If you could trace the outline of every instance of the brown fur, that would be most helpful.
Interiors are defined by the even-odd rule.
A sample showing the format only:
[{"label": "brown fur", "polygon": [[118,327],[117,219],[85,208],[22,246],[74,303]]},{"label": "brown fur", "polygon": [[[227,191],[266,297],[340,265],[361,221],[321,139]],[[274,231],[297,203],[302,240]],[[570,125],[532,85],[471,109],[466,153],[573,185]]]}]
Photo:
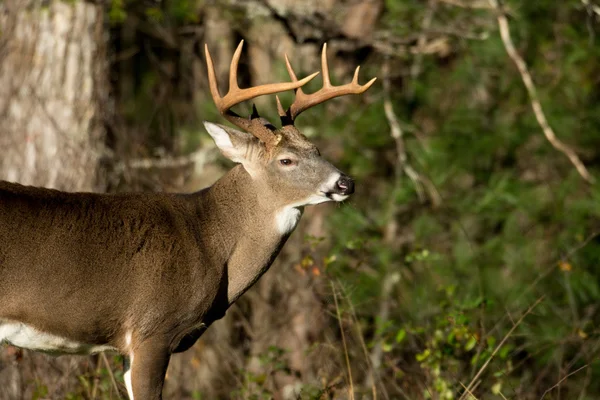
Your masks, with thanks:
[{"label": "brown fur", "polygon": [[[231,226],[247,227],[249,222],[264,225],[266,218],[259,205],[245,200],[245,204],[228,204],[238,196],[221,191],[242,190],[245,186],[238,181],[249,179],[243,168],[237,167],[213,187],[192,195],[176,195],[153,193],[117,194],[66,193],[53,190],[23,186],[0,181],[0,319],[23,322],[40,330],[89,344],[110,344],[126,354],[130,351],[123,341],[125,330],[135,330],[136,340],[140,342],[153,334],[168,335],[171,349],[176,349],[182,336],[201,322],[207,325],[223,315],[230,302],[236,299],[264,272],[286,239],[271,233],[272,229],[232,230]],[[272,250],[268,255],[251,250],[269,243]],[[246,261],[241,265],[227,265],[230,258]],[[228,289],[229,280],[235,287],[235,292]]]},{"label": "brown fur", "polygon": [[[235,167],[211,187],[192,194],[138,193],[120,194],[70,193],[0,181],[0,323],[22,323],[41,332],[86,345],[109,345],[132,360],[131,372],[133,393],[136,399],[159,399],[170,354],[188,349],[210,324],[224,315],[228,307],[266,272],[292,231],[281,232],[277,216],[283,210],[317,202],[329,200],[340,188],[330,182],[332,176],[343,176],[333,166],[321,158],[317,149],[296,130],[281,130],[282,142],[267,156],[263,144],[248,134],[210,123],[207,127],[226,155],[242,164]],[[282,158],[295,160],[292,167],[281,164]],[[322,185],[329,185],[326,194]]]}]

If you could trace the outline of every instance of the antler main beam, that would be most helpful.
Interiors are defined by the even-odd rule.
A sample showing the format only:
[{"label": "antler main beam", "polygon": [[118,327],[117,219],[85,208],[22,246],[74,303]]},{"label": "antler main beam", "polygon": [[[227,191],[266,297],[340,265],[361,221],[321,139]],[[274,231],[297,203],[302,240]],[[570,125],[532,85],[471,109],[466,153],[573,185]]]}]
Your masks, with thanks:
[{"label": "antler main beam", "polygon": [[[304,93],[299,86],[296,90],[296,96],[294,101],[287,111],[284,111],[278,98],[278,109],[282,121],[293,122],[298,115],[307,109],[333,98],[345,95],[356,94],[361,94],[371,87],[377,78],[374,78],[364,85],[358,84],[358,78],[360,66],[356,68],[352,82],[347,84],[338,86],[332,86],[330,79],[326,53],[327,45],[324,43],[321,56],[321,67],[323,74],[323,87],[316,92],[308,95]],[[286,54],[285,58],[286,66],[292,82],[299,82],[288,58]]]},{"label": "antler main beam", "polygon": [[252,134],[264,143],[269,148],[275,146],[278,141],[277,137],[266,127],[261,122],[257,117],[257,113],[253,113],[253,117],[247,119],[241,117],[231,110],[232,107],[244,101],[249,100],[262,95],[272,94],[290,90],[298,89],[316,76],[320,72],[316,72],[300,80],[295,77],[292,82],[272,83],[244,89],[239,88],[237,80],[237,72],[244,41],[241,40],[234,54],[230,65],[229,76],[229,90],[225,96],[221,96],[218,87],[214,64],[207,45],[205,45],[205,51],[210,91],[214,102],[220,113],[232,123]]},{"label": "antler main beam", "polygon": [[205,45],[205,51],[208,70],[209,85],[212,97],[220,112],[224,114],[233,106],[247,100],[263,95],[272,94],[289,90],[298,89],[316,76],[320,72],[316,72],[300,80],[296,79],[291,82],[274,83],[243,89],[239,88],[237,80],[237,73],[239,61],[242,51],[244,41],[241,40],[234,54],[230,65],[229,78],[229,91],[225,96],[221,97],[217,83],[214,65],[207,45]]}]

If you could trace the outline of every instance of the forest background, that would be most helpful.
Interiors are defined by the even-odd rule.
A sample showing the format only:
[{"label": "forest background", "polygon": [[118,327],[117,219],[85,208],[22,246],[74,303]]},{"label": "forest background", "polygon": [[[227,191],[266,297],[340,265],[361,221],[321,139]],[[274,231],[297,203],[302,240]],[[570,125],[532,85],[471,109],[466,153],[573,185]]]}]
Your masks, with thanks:
[{"label": "forest background", "polygon": [[[247,43],[240,67],[240,86],[287,80],[282,56],[287,53],[301,76],[319,69],[319,49],[327,41],[334,84],[350,80],[354,66],[361,64],[361,83],[376,75],[378,82],[364,95],[337,99],[307,112],[297,124],[333,163],[356,178],[357,192],[345,204],[310,207],[270,272],[187,352],[172,358],[164,396],[175,399],[600,399],[600,183],[600,110],[600,2],[596,0],[531,1],[463,0],[106,0],[2,0],[0,6],[0,178],[73,191],[195,191],[212,183],[232,165],[221,157],[200,123],[204,120],[222,123],[208,93],[203,48],[206,42],[215,56],[219,82],[226,82],[230,58],[240,38]],[[124,399],[120,356],[51,357],[4,346],[0,350],[0,399]],[[256,100],[260,113],[276,120],[274,97],[268,96]],[[308,90],[320,87],[317,77]]]}]

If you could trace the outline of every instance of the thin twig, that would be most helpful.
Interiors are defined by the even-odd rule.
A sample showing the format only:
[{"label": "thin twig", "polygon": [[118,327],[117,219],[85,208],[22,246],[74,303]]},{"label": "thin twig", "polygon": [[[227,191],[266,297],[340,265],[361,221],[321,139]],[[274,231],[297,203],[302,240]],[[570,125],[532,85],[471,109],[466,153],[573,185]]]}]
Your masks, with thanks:
[{"label": "thin twig", "polygon": [[404,139],[404,133],[402,129],[398,118],[394,112],[390,92],[391,85],[389,81],[389,63],[385,62],[383,68],[384,106],[384,110],[390,129],[390,134],[394,140],[396,147],[397,164],[396,165],[396,176],[400,176],[402,171],[406,174],[413,183],[418,196],[422,202],[425,198],[425,193],[424,188],[426,189],[433,207],[439,206],[442,202],[441,197],[433,185],[429,180],[424,178],[412,167],[408,161]]},{"label": "thin twig", "polygon": [[581,391],[579,395],[578,400],[584,400],[586,397],[586,390],[590,383],[591,378],[592,374],[592,370],[593,369],[589,368],[586,371],[586,376],[584,380],[584,384],[582,386]]},{"label": "thin twig", "polygon": [[568,260],[576,253],[587,246],[590,242],[600,236],[600,230],[597,230],[591,233],[583,242],[573,248],[566,254],[559,259],[552,263],[552,266],[545,271],[538,274],[537,278],[523,291],[514,299],[516,303],[521,297],[527,294],[533,290],[537,285],[541,281],[550,275],[558,266],[560,261],[564,261]]},{"label": "thin twig", "polygon": [[354,400],[354,391],[352,374],[348,350],[345,335],[341,317],[341,314],[338,302],[336,290],[332,281],[330,283],[333,293],[337,316],[338,322],[340,329],[344,350],[345,358],[347,369],[349,383],[350,397],[351,400]]},{"label": "thin twig", "polygon": [[139,169],[166,168],[177,168],[195,164],[203,166],[212,160],[215,154],[214,148],[210,147],[211,148],[201,148],[187,155],[174,157],[169,156],[165,156],[158,158],[147,158],[133,159],[118,163],[116,169],[122,169],[126,168]]},{"label": "thin twig", "polygon": [[[430,0],[424,12],[424,16],[421,25],[421,32],[417,40],[417,48],[421,49],[425,47],[427,43],[427,31],[430,30],[435,12],[437,7],[437,0]],[[422,67],[424,56],[424,52],[415,54],[410,70],[410,78],[407,96],[411,102],[416,94],[417,80],[422,71]]]},{"label": "thin twig", "polygon": [[538,97],[537,91],[525,62],[515,49],[510,33],[509,25],[506,16],[502,11],[498,0],[488,0],[490,4],[497,12],[497,20],[502,40],[507,53],[518,69],[529,96],[532,108],[539,125],[547,139],[554,148],[567,156],[584,180],[594,184],[595,180],[573,150],[557,138],[554,131],[548,122]]},{"label": "thin twig", "polygon": [[439,0],[440,2],[459,7],[463,8],[476,9],[488,9],[492,8],[492,7],[484,3],[484,1],[474,1],[470,2],[461,0]]},{"label": "thin twig", "polygon": [[588,367],[588,364],[585,365],[570,373],[565,376],[556,383],[556,384],[545,391],[540,399],[541,400],[543,400],[546,395],[547,394],[555,388],[559,386],[562,382],[571,376],[584,369]]},{"label": "thin twig", "polygon": [[471,392],[471,390],[465,386],[462,382],[459,382],[462,387],[464,388],[465,392],[469,394],[471,396],[476,400],[477,400],[476,396]]},{"label": "thin twig", "polygon": [[[368,352],[366,344],[363,337],[362,328],[358,319],[355,309],[351,300],[344,288],[338,280],[338,285],[348,305],[355,325],[358,338],[362,348],[369,371],[370,375],[376,375],[372,365]],[[377,400],[377,391],[376,386],[374,380],[371,385],[372,387],[373,400]],[[388,395],[382,382],[382,387],[384,387],[384,394],[386,399],[390,399]],[[381,380],[378,374],[379,379],[381,383]]]},{"label": "thin twig", "polygon": [[102,364],[99,359],[96,359],[96,364],[97,364],[93,377],[93,386],[91,392],[90,398],[93,399],[91,400],[96,399],[97,392],[100,380],[100,376],[101,366]]},{"label": "thin twig", "polygon": [[408,163],[403,136],[404,135],[402,129],[394,112],[390,94],[389,71],[389,64],[384,62],[383,72],[384,76],[383,80],[384,94],[384,110],[390,129],[390,134],[394,140],[396,147],[396,152],[397,160],[396,167],[397,171],[396,175],[401,175],[400,171],[403,171],[410,178],[414,185],[420,200],[424,201],[425,197],[424,196],[423,188],[420,182],[418,174]]},{"label": "thin twig", "polygon": [[531,306],[528,309],[519,319],[513,327],[509,331],[502,340],[496,347],[490,356],[479,370],[475,376],[468,385],[467,389],[459,399],[462,400],[469,390],[471,390],[474,383],[481,375],[485,370],[491,361],[504,344],[512,334],[516,328],[520,325],[526,316],[530,314],[533,310],[544,298],[544,296],[542,296]]},{"label": "thin twig", "polygon": [[110,364],[106,355],[103,351],[100,356],[105,364],[110,378],[116,392],[118,400],[122,398],[121,397],[118,384],[117,383]]},{"label": "thin twig", "polygon": [[470,31],[461,31],[457,29],[450,27],[439,28],[429,29],[427,33],[434,35],[447,35],[470,40],[483,41],[487,40],[490,36],[489,31],[484,31],[479,33]]}]

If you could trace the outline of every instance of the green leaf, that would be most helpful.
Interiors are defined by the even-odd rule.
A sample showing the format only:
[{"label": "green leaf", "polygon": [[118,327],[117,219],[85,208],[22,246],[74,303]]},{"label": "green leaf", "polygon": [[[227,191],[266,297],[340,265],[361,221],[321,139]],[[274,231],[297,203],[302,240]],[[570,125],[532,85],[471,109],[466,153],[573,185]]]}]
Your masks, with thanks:
[{"label": "green leaf", "polygon": [[431,353],[430,349],[426,349],[425,351],[416,355],[416,359],[418,362],[422,362],[423,361],[429,357]]},{"label": "green leaf", "polygon": [[501,391],[502,387],[502,383],[500,382],[496,382],[491,388],[491,392],[496,395],[499,395]]},{"label": "green leaf", "polygon": [[470,351],[475,347],[477,343],[477,339],[474,336],[470,336],[470,337],[466,344],[465,345],[465,349],[466,351]]},{"label": "green leaf", "polygon": [[397,333],[395,339],[396,343],[400,343],[405,339],[406,335],[406,330],[404,329],[400,329]]}]

